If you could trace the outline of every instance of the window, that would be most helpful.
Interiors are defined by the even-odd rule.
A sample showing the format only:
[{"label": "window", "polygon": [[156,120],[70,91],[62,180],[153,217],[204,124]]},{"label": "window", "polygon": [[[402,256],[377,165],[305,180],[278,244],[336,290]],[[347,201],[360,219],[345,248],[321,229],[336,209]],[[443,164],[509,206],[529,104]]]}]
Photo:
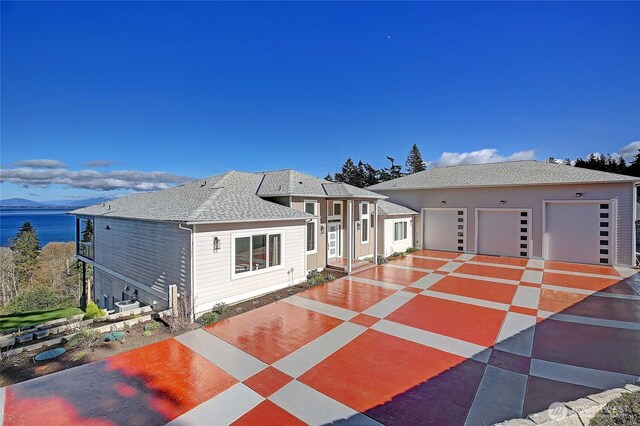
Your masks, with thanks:
[{"label": "window", "polygon": [[341,216],[341,211],[342,203],[340,202],[333,202],[333,215],[336,216]]},{"label": "window", "polygon": [[234,268],[235,274],[241,274],[253,271],[263,270],[282,265],[282,236],[280,233],[276,234],[265,234],[237,237],[234,238]]},{"label": "window", "polygon": [[[317,220],[313,219],[306,224],[306,229],[307,253],[316,253],[316,246],[317,232],[316,230]],[[304,201],[305,212],[313,215],[317,215],[316,210],[316,201]]]},{"label": "window", "polygon": [[408,227],[408,223],[407,221],[404,221],[400,222],[396,222],[394,225],[394,241],[399,241],[404,240],[408,238],[408,232],[407,234]]},{"label": "window", "polygon": [[368,243],[369,239],[369,203],[362,203],[361,206],[361,243]]}]

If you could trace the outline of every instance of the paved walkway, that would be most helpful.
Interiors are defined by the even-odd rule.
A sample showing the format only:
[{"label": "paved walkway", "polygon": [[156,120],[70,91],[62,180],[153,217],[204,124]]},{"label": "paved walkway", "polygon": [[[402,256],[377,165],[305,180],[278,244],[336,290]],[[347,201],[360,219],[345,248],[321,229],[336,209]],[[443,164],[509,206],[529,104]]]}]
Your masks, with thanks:
[{"label": "paved walkway", "polygon": [[94,425],[213,424],[422,424],[483,425],[543,410],[556,401],[566,401],[635,381],[640,374],[640,276],[611,267],[428,251],[424,250],[405,258],[292,296],[286,299],[160,343],[0,390],[0,407],[4,401],[4,424]]}]

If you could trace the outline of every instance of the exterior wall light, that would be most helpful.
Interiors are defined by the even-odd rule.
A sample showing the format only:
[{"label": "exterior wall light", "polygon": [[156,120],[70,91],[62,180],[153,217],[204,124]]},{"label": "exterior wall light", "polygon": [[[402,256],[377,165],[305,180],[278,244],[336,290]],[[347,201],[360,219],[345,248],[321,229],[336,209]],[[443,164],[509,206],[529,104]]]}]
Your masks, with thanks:
[{"label": "exterior wall light", "polygon": [[110,228],[108,224],[105,228],[105,230],[110,230]]},{"label": "exterior wall light", "polygon": [[504,200],[500,200],[500,204],[502,204],[502,205],[506,203],[506,201]]},{"label": "exterior wall light", "polygon": [[576,191],[575,196],[578,198],[582,197],[583,193],[579,192],[577,192]]},{"label": "exterior wall light", "polygon": [[214,237],[213,244],[213,250],[214,252],[218,252],[220,248],[220,240],[218,237]]},{"label": "exterior wall light", "polygon": [[325,231],[325,229],[324,225],[321,225],[320,228],[321,235],[324,235]]},{"label": "exterior wall light", "polygon": [[446,202],[447,201],[443,200],[441,202],[442,205],[446,204]]}]

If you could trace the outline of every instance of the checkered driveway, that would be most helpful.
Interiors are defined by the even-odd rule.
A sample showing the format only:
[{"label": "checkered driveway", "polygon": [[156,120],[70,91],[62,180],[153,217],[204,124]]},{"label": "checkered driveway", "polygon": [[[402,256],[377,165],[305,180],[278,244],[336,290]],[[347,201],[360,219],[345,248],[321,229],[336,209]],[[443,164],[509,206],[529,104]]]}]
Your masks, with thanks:
[{"label": "checkered driveway", "polygon": [[94,363],[9,387],[0,394],[6,400],[4,418],[6,425],[46,423],[53,424],[213,424],[421,424],[484,425],[543,410],[556,401],[566,401],[635,381],[640,374],[640,277],[631,270],[609,267],[423,250],[407,257],[300,293],[281,301],[159,343]]}]

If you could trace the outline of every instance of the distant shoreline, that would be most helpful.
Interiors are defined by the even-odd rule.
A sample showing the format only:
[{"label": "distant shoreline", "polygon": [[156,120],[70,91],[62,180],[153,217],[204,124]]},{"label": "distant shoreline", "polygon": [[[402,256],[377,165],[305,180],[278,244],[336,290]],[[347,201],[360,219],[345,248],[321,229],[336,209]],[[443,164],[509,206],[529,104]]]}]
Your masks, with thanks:
[{"label": "distant shoreline", "polygon": [[1,209],[27,209],[31,210],[40,209],[69,209],[69,210],[81,208],[82,207],[74,206],[0,206]]}]

